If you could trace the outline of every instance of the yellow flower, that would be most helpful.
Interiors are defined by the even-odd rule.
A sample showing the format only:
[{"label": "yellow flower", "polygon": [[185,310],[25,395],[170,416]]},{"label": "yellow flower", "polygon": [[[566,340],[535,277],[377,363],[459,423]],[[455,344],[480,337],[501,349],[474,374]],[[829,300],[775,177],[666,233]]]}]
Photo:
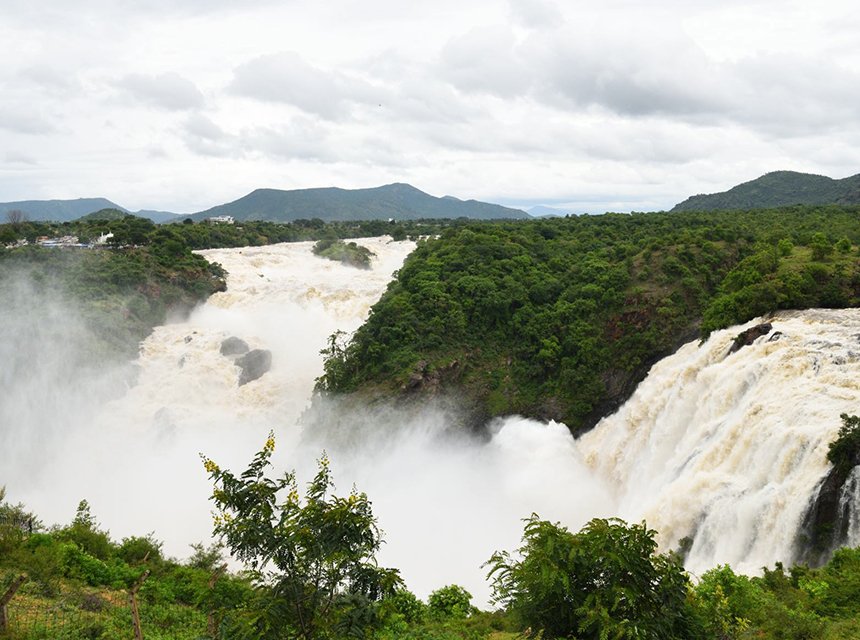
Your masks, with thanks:
[{"label": "yellow flower", "polygon": [[216,463],[212,460],[208,458],[204,458],[204,467],[207,472],[211,474],[216,473],[220,471],[220,469]]}]

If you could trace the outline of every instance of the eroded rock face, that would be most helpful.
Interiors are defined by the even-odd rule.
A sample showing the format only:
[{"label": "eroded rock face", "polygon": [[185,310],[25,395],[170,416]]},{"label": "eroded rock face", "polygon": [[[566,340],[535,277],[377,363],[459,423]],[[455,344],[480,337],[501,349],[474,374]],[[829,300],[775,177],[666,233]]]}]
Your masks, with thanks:
[{"label": "eroded rock face", "polygon": [[773,327],[771,323],[762,323],[745,330],[736,337],[729,351],[729,354],[733,353],[746,346],[752,345],[758,338],[769,334]]},{"label": "eroded rock face", "polygon": [[856,476],[852,471],[860,466],[860,453],[852,459],[855,466],[846,470],[832,467],[819,486],[804,516],[796,545],[799,561],[812,566],[820,566],[828,560],[833,551],[847,543],[853,509],[860,507],[845,499],[847,493],[856,494],[856,486],[852,486],[851,482],[857,482]]},{"label": "eroded rock face", "polygon": [[262,349],[255,349],[248,352],[244,355],[236,359],[235,364],[240,368],[239,387],[259,378],[271,369],[272,357],[271,351]]},{"label": "eroded rock face", "polygon": [[249,346],[245,341],[235,336],[231,336],[222,341],[220,348],[220,352],[222,355],[229,356],[245,354],[249,351]]}]

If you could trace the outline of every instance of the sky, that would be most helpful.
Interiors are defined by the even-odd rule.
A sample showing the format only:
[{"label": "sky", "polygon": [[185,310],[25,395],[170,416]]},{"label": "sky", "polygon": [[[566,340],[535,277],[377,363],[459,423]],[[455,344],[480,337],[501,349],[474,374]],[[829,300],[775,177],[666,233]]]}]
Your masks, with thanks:
[{"label": "sky", "polygon": [[0,73],[0,201],[104,196],[127,208],[193,212],[239,198],[255,188],[366,187],[405,181],[435,196],[451,195],[522,207],[545,203],[583,213],[666,209],[692,194],[718,192],[773,170],[787,169],[841,177],[860,173],[860,7],[849,1],[699,0],[436,0],[419,3],[383,0],[0,0],[0,40],[5,48]]}]

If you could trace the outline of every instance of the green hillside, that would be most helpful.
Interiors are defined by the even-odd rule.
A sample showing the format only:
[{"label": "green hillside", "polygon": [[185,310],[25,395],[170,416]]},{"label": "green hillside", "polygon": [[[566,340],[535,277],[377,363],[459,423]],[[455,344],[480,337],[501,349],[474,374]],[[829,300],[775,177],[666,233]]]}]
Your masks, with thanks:
[{"label": "green hillside", "polygon": [[725,192],[693,196],[673,207],[672,211],[703,211],[712,210],[768,208],[800,204],[814,205],[829,204],[847,205],[860,203],[860,174],[842,179],[834,179],[824,176],[787,171],[775,171],[748,182],[736,186]]},{"label": "green hillside", "polygon": [[235,201],[194,214],[191,218],[197,220],[215,216],[232,216],[238,221],[252,220],[287,221],[317,218],[328,221],[337,220],[349,221],[386,219],[407,220],[430,218],[516,219],[530,217],[524,211],[471,200],[465,201],[449,196],[438,198],[425,193],[407,184],[398,183],[374,188],[350,190],[335,188],[323,188],[292,190],[258,189]]},{"label": "green hillside", "polygon": [[125,211],[115,208],[106,208],[84,215],[77,219],[81,222],[112,221],[122,220],[127,216],[133,215]]},{"label": "green hillside", "polygon": [[55,221],[60,222],[71,221],[93,212],[108,209],[113,209],[125,211],[125,209],[105,198],[81,198],[72,200],[30,200],[0,203],[0,221],[5,222],[7,213],[11,211],[21,211],[27,220],[38,221]]},{"label": "green hillside", "polygon": [[860,303],[859,208],[793,207],[761,211],[618,214],[497,223],[475,223],[445,230],[438,239],[421,242],[350,343],[331,343],[320,387],[323,391],[354,394],[354,398],[417,398],[451,394],[465,400],[466,422],[476,426],[495,416],[511,414],[563,421],[575,431],[587,428],[623,403],[654,362],[695,337],[780,309],[854,306]]}]

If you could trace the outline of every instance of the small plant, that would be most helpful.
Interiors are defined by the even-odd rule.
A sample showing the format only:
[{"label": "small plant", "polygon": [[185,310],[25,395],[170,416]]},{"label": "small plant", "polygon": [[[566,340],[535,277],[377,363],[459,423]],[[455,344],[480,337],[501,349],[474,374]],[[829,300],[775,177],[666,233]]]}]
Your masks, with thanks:
[{"label": "small plant", "polygon": [[841,414],[842,423],[836,439],[829,445],[827,457],[841,475],[847,476],[851,469],[860,463],[860,416]]}]

